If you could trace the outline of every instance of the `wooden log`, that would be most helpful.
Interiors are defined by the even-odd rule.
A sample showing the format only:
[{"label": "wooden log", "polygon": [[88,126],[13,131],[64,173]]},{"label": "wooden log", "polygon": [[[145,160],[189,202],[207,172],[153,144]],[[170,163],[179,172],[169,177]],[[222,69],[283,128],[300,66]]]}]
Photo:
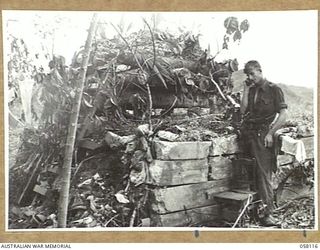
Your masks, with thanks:
[{"label": "wooden log", "polygon": [[[189,98],[184,95],[176,94],[174,91],[157,89],[151,87],[151,92],[158,94],[152,95],[152,99],[153,107],[158,108],[169,108],[173,103],[175,108],[185,108],[198,107],[209,108],[209,101],[208,96],[202,95],[197,95],[196,98]],[[125,106],[132,109],[132,95],[138,93],[141,97],[146,95],[139,89],[133,89],[131,90],[126,90],[121,96],[120,105]]]},{"label": "wooden log", "polygon": [[212,206],[207,206],[173,213],[167,214],[153,214],[151,217],[151,226],[158,227],[174,227],[191,226],[203,222],[217,221],[219,218],[219,211],[220,205],[210,205]]},{"label": "wooden log", "polygon": [[229,190],[230,190],[230,179],[224,179],[220,180],[210,181],[202,183],[179,186],[175,187],[163,188],[157,188],[151,191],[150,201],[152,210],[158,214],[162,214],[185,210],[188,209],[205,206],[216,204],[213,198],[214,194]]},{"label": "wooden log", "polygon": [[[209,101],[208,96],[204,95],[192,95],[193,97],[194,98],[190,98],[190,96],[182,95],[176,95],[172,93],[167,94],[169,93],[161,92],[157,91],[157,94],[152,96],[152,99],[155,107],[160,108],[166,108],[174,103],[175,103],[175,107],[180,108],[186,108],[197,107],[208,108],[209,106]],[[192,94],[192,92],[188,92],[190,93]],[[176,100],[176,96],[178,97]]]},{"label": "wooden log", "polygon": [[240,153],[241,151],[239,145],[238,140],[236,135],[229,135],[231,136],[226,136],[213,139],[212,142],[212,147],[209,153],[209,156],[217,156],[227,154],[231,154]]},{"label": "wooden log", "polygon": [[220,156],[216,156],[218,157],[209,157],[209,175],[208,173],[209,180],[217,180],[221,179],[230,178],[232,177],[232,162],[229,158]]},{"label": "wooden log", "polygon": [[159,186],[169,186],[187,184],[205,182],[208,180],[208,164],[207,159],[202,159],[200,160],[187,160],[167,161],[163,161],[155,160],[151,163],[149,167],[149,171],[151,179],[151,184]]},{"label": "wooden log", "polygon": [[210,142],[170,142],[154,140],[153,143],[153,150],[155,154],[155,158],[159,160],[186,160],[199,159],[203,159],[208,157],[210,147],[212,143]]},{"label": "wooden log", "polygon": [[[157,66],[161,66],[166,67],[170,66],[171,69],[180,68],[186,68],[195,73],[198,73],[199,69],[199,63],[196,61],[186,60],[177,58],[165,57],[157,56]],[[134,68],[138,68],[138,65],[133,55],[131,54],[124,53],[120,53],[117,57],[117,62],[120,64],[128,65]],[[143,55],[137,54],[138,61],[143,65],[145,61],[145,59]]]},{"label": "wooden log", "polygon": [[78,147],[79,147],[91,150],[95,150],[104,146],[105,145],[101,142],[97,142],[87,138],[86,139],[82,139],[78,141]]},{"label": "wooden log", "polygon": [[310,159],[314,158],[314,137],[312,136],[313,137],[309,137],[301,138],[301,139],[303,142],[305,147],[306,153],[306,159]]}]

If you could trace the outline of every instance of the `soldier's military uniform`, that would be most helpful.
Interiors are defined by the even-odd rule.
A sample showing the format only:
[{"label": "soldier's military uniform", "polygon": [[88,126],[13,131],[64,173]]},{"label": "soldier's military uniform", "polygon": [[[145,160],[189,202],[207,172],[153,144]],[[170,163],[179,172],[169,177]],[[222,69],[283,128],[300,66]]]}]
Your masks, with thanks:
[{"label": "soldier's military uniform", "polygon": [[274,120],[281,109],[286,109],[287,105],[285,102],[283,92],[279,86],[266,80],[265,80],[263,84],[259,87],[254,86],[250,88],[248,96],[248,104],[241,130],[243,147],[247,154],[256,159],[257,166],[256,173],[257,178],[256,182],[260,199],[267,205],[265,215],[269,215],[273,208],[273,191],[271,182],[272,172],[276,170],[276,157],[274,147],[268,148],[264,146],[264,140]]}]

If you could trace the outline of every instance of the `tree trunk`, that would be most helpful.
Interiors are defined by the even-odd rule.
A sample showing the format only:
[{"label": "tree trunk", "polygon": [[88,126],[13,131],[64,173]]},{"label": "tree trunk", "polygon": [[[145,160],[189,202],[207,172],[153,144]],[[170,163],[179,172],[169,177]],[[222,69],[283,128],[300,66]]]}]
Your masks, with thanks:
[{"label": "tree trunk", "polygon": [[91,47],[92,39],[94,35],[97,22],[97,14],[94,14],[90,25],[83,55],[83,59],[81,65],[79,79],[77,80],[78,86],[76,90],[75,102],[73,106],[70,118],[70,122],[69,126],[67,139],[65,149],[64,162],[62,167],[61,178],[61,187],[59,199],[58,210],[58,227],[62,228],[66,227],[68,208],[71,170],[72,159],[77,127],[78,119],[85,80],[90,51]]},{"label": "tree trunk", "polygon": [[[166,67],[170,67],[171,69],[182,68],[186,68],[190,70],[190,71],[194,73],[198,73],[199,71],[199,62],[190,60],[175,58],[169,57],[157,56],[157,60],[156,65]],[[133,68],[138,68],[138,65],[133,55],[131,54],[127,54],[122,52],[118,55],[117,60],[118,63],[130,66]],[[141,55],[137,54],[136,56],[139,61],[140,64],[143,65],[146,59],[143,55]]]}]

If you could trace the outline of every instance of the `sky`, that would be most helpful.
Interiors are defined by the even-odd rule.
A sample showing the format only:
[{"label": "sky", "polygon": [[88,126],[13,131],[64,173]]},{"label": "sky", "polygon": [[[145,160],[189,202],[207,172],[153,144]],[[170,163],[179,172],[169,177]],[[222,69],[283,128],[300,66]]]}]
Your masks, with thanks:
[{"label": "sky", "polygon": [[[317,60],[318,54],[317,50],[318,40],[318,11],[293,11],[259,12],[249,12],[121,12],[98,12],[101,22],[108,23],[105,32],[110,39],[116,32],[109,23],[111,22],[116,25],[121,22],[127,27],[132,23],[130,31],[138,30],[143,27],[142,17],[149,21],[152,16],[156,16],[158,21],[158,28],[173,33],[178,32],[178,27],[192,31],[196,34],[202,34],[199,38],[202,47],[207,49],[210,44],[210,51],[213,56],[221,47],[225,29],[223,23],[226,18],[232,16],[237,17],[240,22],[246,18],[250,25],[249,30],[245,32],[241,41],[231,45],[229,50],[224,50],[216,57],[216,61],[237,58],[241,69],[248,60],[257,60],[261,63],[264,76],[269,80],[278,83],[309,87],[314,87],[317,83],[317,73],[318,69]],[[39,44],[35,42],[35,35],[33,31],[34,24],[38,22],[37,16],[41,18],[44,26],[46,21],[55,32],[54,43],[48,38],[48,44],[54,44],[53,47],[47,46],[51,52],[65,56],[69,63],[75,51],[84,44],[92,12],[65,12],[5,11],[3,15],[4,33],[4,41],[9,33],[23,37],[31,50],[39,51]],[[58,25],[54,25],[51,19],[58,16],[68,18]]]}]

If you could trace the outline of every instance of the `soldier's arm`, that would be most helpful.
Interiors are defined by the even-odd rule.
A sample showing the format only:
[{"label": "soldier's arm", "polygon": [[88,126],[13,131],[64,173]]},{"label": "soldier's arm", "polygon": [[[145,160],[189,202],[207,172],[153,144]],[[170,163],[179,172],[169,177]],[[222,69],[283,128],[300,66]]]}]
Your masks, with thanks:
[{"label": "soldier's arm", "polygon": [[285,102],[284,95],[282,89],[276,85],[274,85],[273,88],[273,96],[276,109],[279,114],[277,118],[272,124],[269,129],[269,131],[266,137],[265,138],[265,146],[270,148],[273,144],[273,139],[274,133],[284,125],[286,121],[287,117],[287,105]]},{"label": "soldier's arm", "polygon": [[280,110],[279,115],[276,120],[270,128],[264,140],[265,147],[271,147],[273,146],[274,138],[274,133],[284,125],[286,121],[287,117],[287,110],[288,109],[284,108]]},{"label": "soldier's arm", "polygon": [[287,110],[288,109],[285,108],[281,109],[277,118],[273,123],[270,128],[268,134],[271,134],[273,136],[275,132],[279,129],[285,124],[287,117]]},{"label": "soldier's arm", "polygon": [[248,101],[249,91],[252,85],[250,86],[248,86],[244,81],[244,84],[242,96],[240,106],[240,112],[242,115],[245,114],[246,111],[248,106]]}]

